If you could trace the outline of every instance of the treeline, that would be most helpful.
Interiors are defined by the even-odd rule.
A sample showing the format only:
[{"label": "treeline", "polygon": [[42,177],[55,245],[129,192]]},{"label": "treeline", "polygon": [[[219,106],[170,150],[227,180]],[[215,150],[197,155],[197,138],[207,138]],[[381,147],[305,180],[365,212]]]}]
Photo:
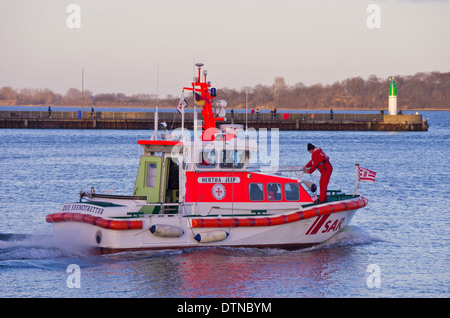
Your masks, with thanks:
[{"label": "treeline", "polygon": [[[317,84],[309,86],[299,83],[292,85],[287,85],[283,77],[276,77],[272,85],[257,85],[253,87],[244,87],[240,89],[217,88],[217,99],[227,100],[228,107],[245,108],[246,100],[249,108],[256,107],[262,108],[313,109],[374,109],[378,110],[387,109],[388,101],[389,78],[382,79],[372,74],[366,81],[360,77],[351,78],[328,85]],[[137,94],[130,96],[120,93],[94,94],[88,90],[81,91],[75,88],[71,88],[63,95],[54,93],[49,89],[36,89],[24,88],[17,91],[10,87],[2,87],[0,91],[0,105],[56,105],[117,106],[152,107],[156,105],[157,98],[156,94]],[[430,109],[450,109],[450,73],[431,72],[427,73],[422,72],[409,76],[396,76],[398,95],[398,106],[399,110]],[[169,95],[164,98],[160,99],[158,105],[162,107],[176,107],[180,97]],[[191,98],[187,98],[189,105],[192,105]]]},{"label": "treeline", "polygon": [[[238,91],[234,89],[219,89],[217,95],[228,101],[228,105],[237,105],[245,107],[247,94],[248,107],[272,108],[276,107],[292,109],[327,109],[331,108],[338,109],[374,109],[379,110],[388,108],[389,78],[382,79],[372,75],[366,80],[360,77],[351,78],[328,85],[316,84],[309,87],[300,82],[294,85],[287,85],[283,77],[277,77],[271,86],[260,85],[244,88]],[[450,73],[430,72],[432,73],[418,73],[412,76],[395,76],[397,84],[398,100],[398,110],[433,109],[450,109]]]},{"label": "treeline", "polygon": [[156,94],[136,94],[131,96],[127,96],[122,93],[103,93],[94,95],[91,91],[87,90],[82,91],[76,88],[71,88],[63,95],[55,93],[48,88],[44,89],[24,88],[17,91],[10,87],[4,87],[0,89],[0,105],[48,105],[71,106],[78,106],[83,104],[90,106],[154,106],[156,102],[157,98]]}]

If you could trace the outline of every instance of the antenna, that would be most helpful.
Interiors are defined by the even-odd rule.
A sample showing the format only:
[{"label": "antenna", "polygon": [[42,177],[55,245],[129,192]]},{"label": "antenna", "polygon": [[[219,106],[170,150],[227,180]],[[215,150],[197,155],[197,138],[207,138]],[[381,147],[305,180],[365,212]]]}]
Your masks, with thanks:
[{"label": "antenna", "polygon": [[158,106],[159,96],[159,63],[157,66],[157,101],[156,105]]},{"label": "antenna", "polygon": [[153,140],[157,140],[158,134],[158,111],[159,93],[159,63],[157,66],[157,95],[156,106],[156,110],[154,118],[154,133]]}]

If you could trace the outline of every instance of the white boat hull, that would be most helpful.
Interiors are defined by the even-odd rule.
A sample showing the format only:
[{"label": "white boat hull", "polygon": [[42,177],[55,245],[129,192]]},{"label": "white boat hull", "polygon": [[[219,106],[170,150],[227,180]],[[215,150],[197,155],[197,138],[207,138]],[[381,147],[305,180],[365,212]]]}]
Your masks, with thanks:
[{"label": "white boat hull", "polygon": [[[339,202],[341,206],[345,205],[346,210],[340,211],[336,203],[331,210],[329,204],[281,215],[226,218],[178,215],[149,215],[144,217],[105,221],[104,219],[97,217],[78,216],[76,221],[74,214],[52,214],[47,217],[48,222],[54,223],[54,237],[58,240],[105,251],[113,251],[141,249],[178,249],[208,246],[300,248],[314,245],[325,241],[344,228],[350,223],[357,209],[367,204],[367,199],[362,198],[356,203],[349,204]],[[162,225],[165,229],[165,234],[152,233],[151,228],[155,229],[155,225]],[[122,222],[115,225],[112,222]]]}]

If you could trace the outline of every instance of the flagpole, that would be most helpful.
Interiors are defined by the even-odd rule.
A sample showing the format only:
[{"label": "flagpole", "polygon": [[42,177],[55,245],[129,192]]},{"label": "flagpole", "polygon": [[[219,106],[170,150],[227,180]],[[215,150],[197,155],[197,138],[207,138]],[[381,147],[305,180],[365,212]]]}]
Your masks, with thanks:
[{"label": "flagpole", "polygon": [[184,89],[181,93],[181,108],[182,106],[181,113],[181,140],[184,140]]},{"label": "flagpole", "polygon": [[245,133],[247,139],[248,126],[247,115],[248,95],[248,88],[246,88],[246,101],[245,116],[245,130],[246,132]]},{"label": "flagpole", "polygon": [[355,164],[356,168],[356,184],[355,195],[359,195],[359,187],[358,189],[359,181],[359,164]]}]

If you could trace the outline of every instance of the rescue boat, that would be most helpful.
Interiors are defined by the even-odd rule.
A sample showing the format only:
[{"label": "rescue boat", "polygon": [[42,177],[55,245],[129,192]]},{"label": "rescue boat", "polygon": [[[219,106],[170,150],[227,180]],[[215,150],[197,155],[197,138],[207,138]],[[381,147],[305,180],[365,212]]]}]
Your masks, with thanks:
[{"label": "rescue boat", "polygon": [[[243,126],[223,123],[217,128],[217,122],[224,122],[225,101],[217,101],[214,112],[212,104],[217,92],[206,79],[207,71],[200,72],[204,64],[198,63],[198,74],[190,86],[182,89],[193,93],[195,105],[202,105],[203,124],[200,131],[194,110],[194,132],[192,137],[189,130],[181,129],[178,135],[161,131],[159,136],[157,118],[155,124],[155,133],[150,140],[138,140],[141,154],[133,193],[127,196],[97,193],[94,188],[87,192],[81,192],[79,201],[62,205],[61,210],[46,216],[46,221],[53,224],[53,235],[58,241],[74,243],[108,252],[139,249],[179,249],[210,246],[295,248],[308,247],[326,241],[349,224],[357,210],[366,206],[369,201],[358,193],[349,195],[337,190],[329,190],[327,203],[316,204],[315,185],[302,179],[302,167],[279,167],[273,171],[257,171],[251,164],[252,155],[259,149],[256,141],[248,137],[247,130]],[[184,107],[182,98],[180,105]]]}]

